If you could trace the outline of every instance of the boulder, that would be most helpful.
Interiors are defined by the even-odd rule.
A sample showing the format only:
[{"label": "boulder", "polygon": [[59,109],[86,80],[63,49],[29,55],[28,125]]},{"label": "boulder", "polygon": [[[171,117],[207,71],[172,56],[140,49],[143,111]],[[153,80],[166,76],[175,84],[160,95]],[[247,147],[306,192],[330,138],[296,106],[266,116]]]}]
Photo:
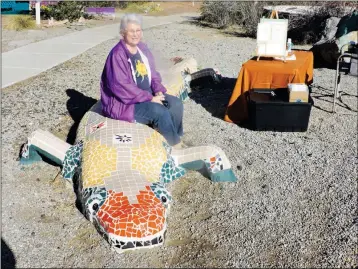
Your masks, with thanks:
[{"label": "boulder", "polygon": [[340,54],[340,49],[344,52],[348,48],[344,47],[344,46],[351,42],[358,43],[358,12],[354,10],[354,12],[341,18],[333,17],[327,19],[325,25],[325,29],[320,41],[316,42],[311,49],[314,55],[314,64],[315,68],[325,67],[327,68],[336,69],[337,60]]},{"label": "boulder", "polygon": [[330,40],[334,40],[338,28],[337,27],[338,24],[341,19],[337,17],[331,17],[327,19],[325,23],[325,28],[322,36],[320,41],[319,41],[314,45],[319,45],[325,43]]}]

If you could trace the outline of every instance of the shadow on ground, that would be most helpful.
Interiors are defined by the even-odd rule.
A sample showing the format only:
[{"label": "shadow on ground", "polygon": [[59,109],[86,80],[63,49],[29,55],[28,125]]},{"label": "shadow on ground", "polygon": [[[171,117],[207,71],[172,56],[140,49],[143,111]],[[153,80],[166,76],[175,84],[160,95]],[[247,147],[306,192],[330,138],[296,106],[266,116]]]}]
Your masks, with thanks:
[{"label": "shadow on ground", "polygon": [[97,100],[93,98],[89,97],[86,96],[76,90],[72,89],[67,89],[66,92],[69,97],[69,98],[66,105],[69,113],[74,122],[69,131],[66,141],[67,143],[72,144],[75,142],[77,130],[80,122],[85,113],[97,102]]},{"label": "shadow on ground", "polygon": [[10,248],[6,243],[2,237],[1,239],[1,268],[15,268],[16,262],[15,256]]},{"label": "shadow on ground", "polygon": [[225,112],[235,85],[237,78],[231,78],[223,77],[219,83],[209,82],[199,85],[201,86],[192,87],[192,91],[188,96],[198,104],[202,105],[212,116],[220,119],[224,119]]},{"label": "shadow on ground", "polygon": [[315,69],[320,68],[324,68],[336,70],[336,65],[339,54],[337,45],[334,43],[324,43],[319,45],[315,45],[309,50],[313,52],[314,60],[314,67]]},{"label": "shadow on ground", "polygon": [[[334,94],[334,86],[333,84],[331,89],[329,89],[325,88],[318,85],[313,85],[311,86],[312,90],[311,94],[312,98],[323,101],[327,103],[329,103],[330,107],[329,109],[325,109],[320,106],[316,104],[312,105],[316,108],[325,112],[331,113],[332,111],[333,100]],[[351,112],[357,112],[357,111],[353,109],[346,103],[342,99],[338,102],[336,102],[336,106],[339,107],[346,109]],[[351,97],[358,98],[358,95],[355,95],[342,91],[341,94],[342,97]]]}]

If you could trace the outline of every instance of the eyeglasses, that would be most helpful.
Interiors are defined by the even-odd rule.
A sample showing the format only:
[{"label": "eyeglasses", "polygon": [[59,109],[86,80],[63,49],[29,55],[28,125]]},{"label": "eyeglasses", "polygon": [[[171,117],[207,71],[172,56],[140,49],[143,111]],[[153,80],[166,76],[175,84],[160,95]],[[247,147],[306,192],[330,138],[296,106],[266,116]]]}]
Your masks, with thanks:
[{"label": "eyeglasses", "polygon": [[138,35],[143,31],[140,29],[136,30],[127,30],[126,32],[130,34],[131,35],[138,34]]}]

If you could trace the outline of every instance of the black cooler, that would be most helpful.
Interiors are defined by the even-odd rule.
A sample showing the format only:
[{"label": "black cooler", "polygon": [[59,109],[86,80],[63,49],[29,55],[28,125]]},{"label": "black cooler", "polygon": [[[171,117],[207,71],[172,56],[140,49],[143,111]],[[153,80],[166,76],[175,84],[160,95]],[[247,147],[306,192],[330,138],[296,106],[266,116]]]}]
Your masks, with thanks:
[{"label": "black cooler", "polygon": [[275,90],[265,89],[253,89],[248,92],[247,97],[248,104],[249,122],[251,129],[256,130],[289,132],[306,131],[308,127],[311,109],[313,102],[312,98],[309,95],[309,99],[308,103],[292,102],[288,102],[289,98],[288,89],[279,89]]}]

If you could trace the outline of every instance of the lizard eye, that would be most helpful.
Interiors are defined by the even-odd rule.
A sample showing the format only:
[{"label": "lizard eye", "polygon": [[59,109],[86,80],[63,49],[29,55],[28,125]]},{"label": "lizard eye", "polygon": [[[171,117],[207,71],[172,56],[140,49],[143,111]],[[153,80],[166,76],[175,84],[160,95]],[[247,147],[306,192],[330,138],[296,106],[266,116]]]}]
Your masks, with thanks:
[{"label": "lizard eye", "polygon": [[92,206],[92,208],[96,213],[98,211],[99,207],[98,203],[94,203]]},{"label": "lizard eye", "polygon": [[100,201],[98,199],[94,199],[93,202],[92,200],[88,206],[88,210],[89,210],[91,214],[95,214],[97,213],[99,209],[99,205]]}]

